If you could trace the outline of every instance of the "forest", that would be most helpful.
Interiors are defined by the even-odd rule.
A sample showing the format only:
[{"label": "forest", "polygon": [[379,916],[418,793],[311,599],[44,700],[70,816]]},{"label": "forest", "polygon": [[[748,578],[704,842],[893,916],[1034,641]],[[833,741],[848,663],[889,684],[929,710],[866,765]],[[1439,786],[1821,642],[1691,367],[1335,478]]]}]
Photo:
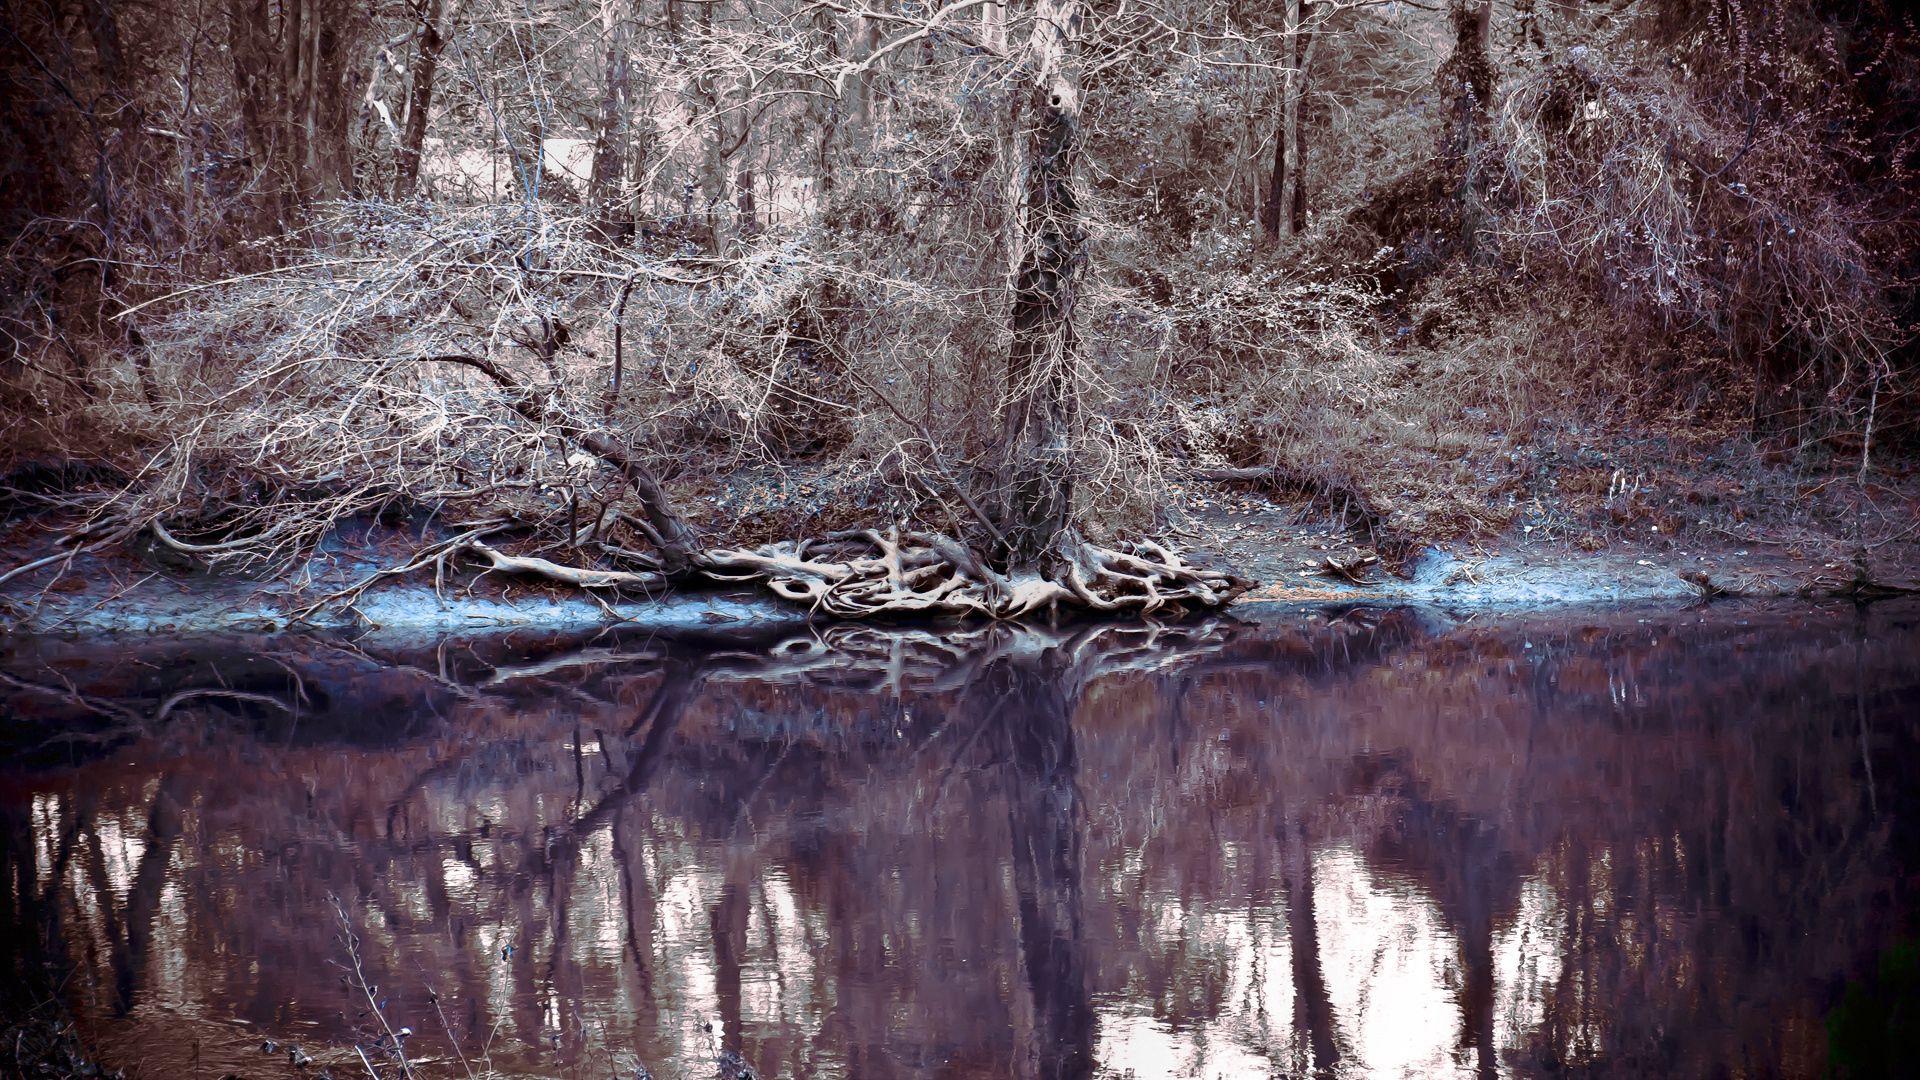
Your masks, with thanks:
[{"label": "forest", "polygon": [[1390,569],[1434,544],[1527,537],[1589,554],[1649,542],[1781,546],[1866,567],[1915,543],[1915,351],[1920,31],[1900,4],[1822,0],[1198,0],[182,0],[21,0],[0,15],[0,442],[6,583],[42,582],[82,553],[124,552],[215,573],[292,577],[346,533],[374,536],[380,576],[497,572],[595,592],[649,593],[680,582],[751,582],[833,617],[1168,610],[1225,605],[1254,582],[1205,553],[1204,507],[1252,490],[1327,518]]}]

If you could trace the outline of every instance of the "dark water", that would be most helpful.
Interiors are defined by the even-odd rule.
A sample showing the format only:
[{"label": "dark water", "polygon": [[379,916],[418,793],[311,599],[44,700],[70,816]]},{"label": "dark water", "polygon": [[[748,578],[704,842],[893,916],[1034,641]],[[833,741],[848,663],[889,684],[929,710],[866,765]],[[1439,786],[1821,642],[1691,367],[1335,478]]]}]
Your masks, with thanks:
[{"label": "dark water", "polygon": [[405,651],[283,640],[173,642],[108,653],[45,641],[2,645],[1,928],[17,987],[54,985],[107,1059],[148,1077],[294,1076],[260,1041],[294,1042],[338,1076],[397,1073],[381,1038],[404,1025],[420,1076],[630,1077],[641,1063],[660,1076],[840,1077],[1818,1075],[1834,1062],[1867,1076],[1886,1068],[1909,1015],[1920,732],[1920,608],[1726,608],[1447,622],[1409,611],[1302,613],[1174,628],[925,635],[846,627],[783,641],[669,642],[640,636],[459,642]]}]

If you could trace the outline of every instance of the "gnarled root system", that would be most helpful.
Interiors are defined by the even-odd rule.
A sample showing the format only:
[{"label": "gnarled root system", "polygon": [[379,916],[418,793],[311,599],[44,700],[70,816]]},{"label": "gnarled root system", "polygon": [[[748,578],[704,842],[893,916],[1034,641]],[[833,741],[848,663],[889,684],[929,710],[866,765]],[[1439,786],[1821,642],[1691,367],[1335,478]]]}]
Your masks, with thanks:
[{"label": "gnarled root system", "polygon": [[[745,549],[717,548],[696,553],[682,578],[727,582],[760,582],[777,595],[833,618],[960,616],[1017,619],[1037,613],[1074,610],[1147,614],[1166,609],[1203,609],[1223,606],[1253,584],[1232,574],[1191,565],[1163,545],[1142,540],[1112,548],[1096,545],[1069,531],[1055,544],[1046,572],[1007,574],[994,570],[969,547],[945,535],[921,532],[859,530],[812,540],[789,541]],[[493,570],[536,576],[578,587],[647,590],[667,584],[669,577],[658,570],[614,571],[568,566],[541,558],[508,555],[476,538],[461,545]]]}]

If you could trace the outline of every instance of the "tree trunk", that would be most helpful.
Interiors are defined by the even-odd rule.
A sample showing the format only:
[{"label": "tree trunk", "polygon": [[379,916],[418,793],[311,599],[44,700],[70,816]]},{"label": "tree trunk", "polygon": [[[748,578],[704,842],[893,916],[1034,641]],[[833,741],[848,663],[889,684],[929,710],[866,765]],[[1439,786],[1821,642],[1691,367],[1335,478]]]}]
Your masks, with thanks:
[{"label": "tree trunk", "polygon": [[1290,123],[1293,167],[1288,203],[1291,213],[1291,230],[1295,235],[1307,229],[1306,194],[1307,186],[1305,120],[1304,112],[1314,39],[1306,24],[1312,13],[1311,4],[1302,2],[1300,6],[1299,27],[1294,37],[1296,74],[1292,113]]},{"label": "tree trunk", "polygon": [[423,147],[428,125],[438,64],[444,43],[440,28],[443,11],[443,0],[410,0],[410,12],[419,23],[420,37],[411,72],[411,82],[405,129],[396,167],[395,199],[406,199],[416,191]]},{"label": "tree trunk", "polygon": [[631,90],[630,56],[632,29],[631,19],[616,13],[610,3],[603,11],[607,51],[599,127],[595,145],[588,199],[611,217],[630,216],[630,209],[624,205],[625,160],[629,148],[633,109]]},{"label": "tree trunk", "polygon": [[1304,29],[1309,7],[1301,0],[1287,0],[1281,98],[1281,118],[1275,135],[1274,156],[1262,221],[1267,238],[1271,241],[1283,235],[1294,235],[1305,230],[1306,214],[1303,123],[1301,114],[1311,49],[1311,34]]},{"label": "tree trunk", "polygon": [[1477,149],[1486,137],[1490,104],[1498,77],[1489,57],[1491,0],[1453,0],[1449,16],[1456,36],[1455,50],[1436,72],[1436,84],[1446,112],[1438,154],[1439,163],[1445,171],[1458,214],[1456,242],[1467,256],[1474,256],[1485,219],[1478,205]]},{"label": "tree trunk", "polygon": [[1491,100],[1497,77],[1488,55],[1492,6],[1490,0],[1453,0],[1449,14],[1456,38],[1455,50],[1437,72],[1437,82],[1448,108],[1448,151],[1465,154]]},{"label": "tree trunk", "polygon": [[1282,120],[1277,127],[1274,142],[1273,157],[1266,203],[1262,211],[1262,227],[1268,241],[1277,240],[1282,234],[1283,219],[1289,216],[1282,213],[1282,208],[1287,205],[1288,151],[1291,141],[1285,118],[1285,91],[1283,90]]},{"label": "tree trunk", "polygon": [[607,51],[600,117],[587,196],[597,215],[596,228],[604,242],[618,245],[632,241],[636,219],[633,188],[631,183],[635,105],[632,92],[631,61],[633,21],[625,11],[617,13],[611,0],[602,8]]},{"label": "tree trunk", "polygon": [[310,163],[316,171],[321,198],[333,199],[360,194],[355,180],[352,131],[356,110],[353,104],[363,97],[365,79],[358,77],[352,60],[357,28],[354,7],[342,0],[316,5],[312,29],[314,63],[311,80],[313,134],[308,145]]},{"label": "tree trunk", "polygon": [[542,75],[541,48],[536,38],[537,23],[529,21],[514,24],[510,37],[526,88],[527,111],[515,124],[524,123],[520,142],[524,148],[516,153],[515,143],[506,130],[501,133],[508,142],[509,157],[515,160],[521,199],[529,203],[538,201],[544,188],[546,141],[550,132],[542,96],[545,91]]},{"label": "tree trunk", "polygon": [[[145,115],[131,81],[115,12],[107,0],[87,0],[85,7],[89,35],[94,47],[103,94],[96,108],[104,115],[93,124],[94,142],[91,201],[106,257],[98,260],[92,276],[95,284],[86,300],[70,305],[84,331],[95,335],[108,327],[105,307],[115,290],[116,253],[122,241],[117,182],[120,177],[138,175],[147,166]],[[88,398],[98,396],[88,350],[68,348],[72,373]],[[141,384],[152,400],[150,378]],[[118,333],[124,338],[128,325],[122,325]]]},{"label": "tree trunk", "polygon": [[[836,132],[840,124],[843,105],[823,96],[808,98],[806,109],[814,136],[812,172],[818,207],[824,208],[835,188],[837,165],[835,158]],[[832,13],[822,6],[815,10],[813,28],[816,37],[830,62],[840,55],[837,26]]]},{"label": "tree trunk", "polygon": [[1072,366],[1076,347],[1073,311],[1084,241],[1072,184],[1080,103],[1069,63],[1082,12],[1078,0],[1040,0],[1029,51],[1026,84],[1019,93],[1020,152],[1018,224],[1003,449],[1004,528],[1011,570],[1037,571],[1071,523],[1073,493],[1071,459]]},{"label": "tree trunk", "polygon": [[[873,96],[874,70],[865,66],[878,50],[881,42],[881,24],[877,18],[862,15],[858,20],[854,53],[862,67],[855,74],[849,88],[849,129],[855,139],[869,141],[873,138],[875,115]],[[851,151],[857,156],[860,146],[854,146]]]},{"label": "tree trunk", "polygon": [[350,61],[359,26],[352,7],[338,0],[282,0],[277,31],[271,20],[272,7],[263,0],[230,0],[228,8],[230,42],[243,121],[255,167],[268,178],[265,186],[274,193],[283,229],[295,219],[302,205],[317,198],[339,198],[352,188],[351,122],[359,95],[353,92],[354,68]]},{"label": "tree trunk", "polygon": [[[693,84],[698,108],[704,110],[708,129],[704,135],[701,174],[704,225],[711,237],[711,250],[716,256],[725,255],[729,245],[728,185],[725,166],[729,155],[730,125],[721,107],[723,94],[713,70],[702,71]],[[705,46],[713,40],[714,4],[708,3],[700,7],[701,45]]]},{"label": "tree trunk", "polygon": [[262,178],[282,228],[290,220],[293,201],[285,186],[290,182],[283,165],[284,132],[279,122],[284,97],[266,0],[228,0],[229,49],[234,68],[233,75],[248,152],[254,171]]},{"label": "tree trunk", "polygon": [[1004,54],[1007,46],[1007,13],[1005,0],[990,0],[981,8],[981,34],[982,44],[990,51],[996,54]]}]

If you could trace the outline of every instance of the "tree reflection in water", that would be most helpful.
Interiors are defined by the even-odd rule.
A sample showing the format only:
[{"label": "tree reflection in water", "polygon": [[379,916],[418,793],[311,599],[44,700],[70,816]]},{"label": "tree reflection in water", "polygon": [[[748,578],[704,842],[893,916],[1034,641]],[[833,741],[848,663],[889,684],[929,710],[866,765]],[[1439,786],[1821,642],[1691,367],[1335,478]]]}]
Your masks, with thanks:
[{"label": "tree reflection in water", "polygon": [[329,897],[341,897],[390,1020],[418,1031],[408,1053],[442,1075],[461,1075],[450,1043],[520,1075],[595,1075],[644,1062],[662,1076],[750,1068],[761,1076],[1450,1075],[1819,1073],[1827,1009],[1906,912],[1920,633],[1909,609],[1749,609],[1439,625],[1406,611],[1324,613],[1262,623],[929,633],[840,626],[790,640],[497,639],[379,652],[298,640],[180,642],[109,657],[61,642],[26,642],[1,658],[12,770],[0,789],[8,963],[30,983],[59,986],[91,1032],[156,1075],[260,1069],[259,1037],[296,1038],[341,1068],[376,1026],[341,979],[342,942]]}]

